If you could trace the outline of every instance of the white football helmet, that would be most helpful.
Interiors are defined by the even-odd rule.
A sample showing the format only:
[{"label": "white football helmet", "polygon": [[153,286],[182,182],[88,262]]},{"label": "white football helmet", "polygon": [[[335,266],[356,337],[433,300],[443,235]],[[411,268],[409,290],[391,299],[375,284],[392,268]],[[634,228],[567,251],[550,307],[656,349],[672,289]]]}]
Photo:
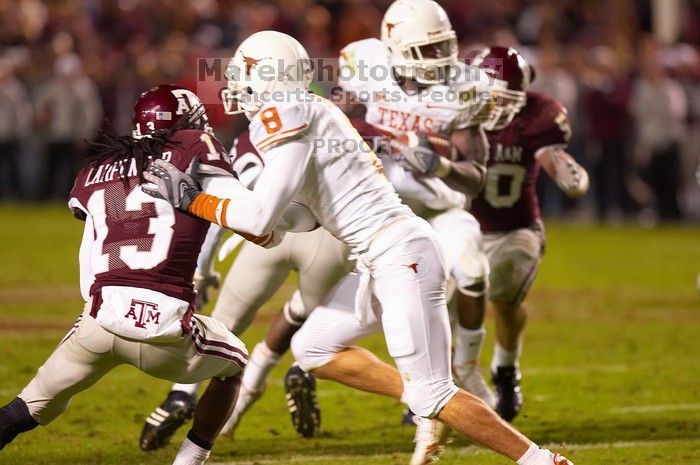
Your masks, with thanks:
[{"label": "white football helmet", "polygon": [[445,10],[433,0],[396,0],[385,13],[381,27],[381,40],[390,49],[390,64],[400,76],[414,79],[421,84],[431,85],[445,82],[449,75],[450,67],[457,63],[457,39]]},{"label": "white football helmet", "polygon": [[307,52],[297,40],[286,34],[275,31],[262,31],[251,35],[242,42],[228,63],[226,71],[227,89],[222,90],[222,99],[226,114],[245,113],[250,120],[264,104],[274,99],[285,98],[283,94],[292,91],[307,91],[312,79],[312,66]]}]

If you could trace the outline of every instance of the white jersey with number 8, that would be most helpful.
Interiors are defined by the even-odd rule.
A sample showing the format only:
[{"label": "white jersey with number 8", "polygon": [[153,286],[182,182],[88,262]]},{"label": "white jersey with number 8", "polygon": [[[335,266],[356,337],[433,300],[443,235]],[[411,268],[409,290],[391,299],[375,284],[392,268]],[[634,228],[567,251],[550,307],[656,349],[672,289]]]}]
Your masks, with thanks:
[{"label": "white jersey with number 8", "polygon": [[[334,105],[323,98],[308,93],[299,95],[297,101],[269,104],[265,105],[250,122],[250,138],[268,168],[273,164],[271,159],[282,154],[286,142],[295,140],[302,141],[308,149],[304,179],[293,200],[307,206],[326,229],[350,246],[355,253],[366,251],[370,239],[380,230],[398,217],[412,216],[411,211],[402,203],[383,173],[383,167],[376,155],[364,142],[345,115]],[[285,173],[276,173],[279,182],[285,183]]]}]

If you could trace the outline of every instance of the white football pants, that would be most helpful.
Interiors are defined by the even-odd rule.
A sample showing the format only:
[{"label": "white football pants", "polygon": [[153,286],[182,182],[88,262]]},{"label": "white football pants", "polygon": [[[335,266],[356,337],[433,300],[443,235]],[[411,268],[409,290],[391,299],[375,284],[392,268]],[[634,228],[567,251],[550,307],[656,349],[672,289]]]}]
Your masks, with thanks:
[{"label": "white football pants", "polygon": [[[303,369],[312,370],[329,362],[335,354],[350,346],[362,337],[383,330],[389,353],[393,358],[404,382],[403,399],[416,414],[426,417],[435,416],[458,390],[452,379],[450,361],[451,338],[445,296],[446,272],[436,234],[424,220],[415,217],[397,221],[378,234],[372,242],[368,251],[358,257],[359,270],[346,276],[328,296],[325,303],[313,312],[292,341],[292,352]],[[359,287],[363,287],[363,272],[370,274],[368,289],[371,293],[373,305],[368,312],[357,315],[355,303]]]},{"label": "white football pants", "polygon": [[269,300],[285,281],[291,271],[299,271],[299,287],[285,307],[285,315],[291,323],[301,323],[314,308],[318,306],[329,291],[353,266],[347,259],[347,247],[322,227],[313,231],[304,233],[288,233],[279,245],[269,250],[247,242],[242,247],[227,275],[211,316],[223,322],[235,334],[240,335],[251,324],[260,308]]}]

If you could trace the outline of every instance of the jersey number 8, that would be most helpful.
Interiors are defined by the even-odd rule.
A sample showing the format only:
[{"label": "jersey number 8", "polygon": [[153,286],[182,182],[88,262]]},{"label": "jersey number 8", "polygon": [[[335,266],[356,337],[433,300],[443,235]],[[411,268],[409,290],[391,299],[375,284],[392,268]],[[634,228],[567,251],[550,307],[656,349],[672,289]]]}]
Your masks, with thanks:
[{"label": "jersey number 8", "polygon": [[261,114],[261,120],[268,134],[274,133],[278,131],[282,128],[282,122],[279,115],[276,107],[271,107],[264,110]]}]

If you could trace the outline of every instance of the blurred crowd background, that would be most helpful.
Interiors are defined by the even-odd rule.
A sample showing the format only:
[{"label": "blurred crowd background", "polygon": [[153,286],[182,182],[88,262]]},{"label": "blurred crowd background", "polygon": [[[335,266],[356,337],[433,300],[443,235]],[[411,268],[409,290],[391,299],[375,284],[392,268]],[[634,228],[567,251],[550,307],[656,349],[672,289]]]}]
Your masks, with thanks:
[{"label": "blurred crowd background", "polygon": [[[173,82],[197,89],[196,65],[198,57],[229,57],[241,39],[258,30],[275,29],[295,35],[314,58],[333,58],[348,42],[378,35],[380,22],[390,0],[313,1],[309,0],[249,1],[209,0],[0,0],[0,201],[64,201],[75,172],[85,156],[83,140],[94,138],[99,129],[124,134],[131,130],[131,106],[141,92],[159,83]],[[695,176],[700,150],[700,0],[450,0],[439,2],[446,8],[459,38],[461,54],[481,45],[516,46],[538,69],[533,88],[557,97],[568,109],[574,129],[570,152],[591,172],[591,193],[575,203],[565,200],[553,185],[543,181],[540,189],[544,215],[551,217],[572,217],[588,221],[637,221],[646,226],[661,221],[700,221],[700,191]],[[210,118],[222,141],[230,142],[242,125],[241,118],[224,116],[220,105],[209,105]]]}]

